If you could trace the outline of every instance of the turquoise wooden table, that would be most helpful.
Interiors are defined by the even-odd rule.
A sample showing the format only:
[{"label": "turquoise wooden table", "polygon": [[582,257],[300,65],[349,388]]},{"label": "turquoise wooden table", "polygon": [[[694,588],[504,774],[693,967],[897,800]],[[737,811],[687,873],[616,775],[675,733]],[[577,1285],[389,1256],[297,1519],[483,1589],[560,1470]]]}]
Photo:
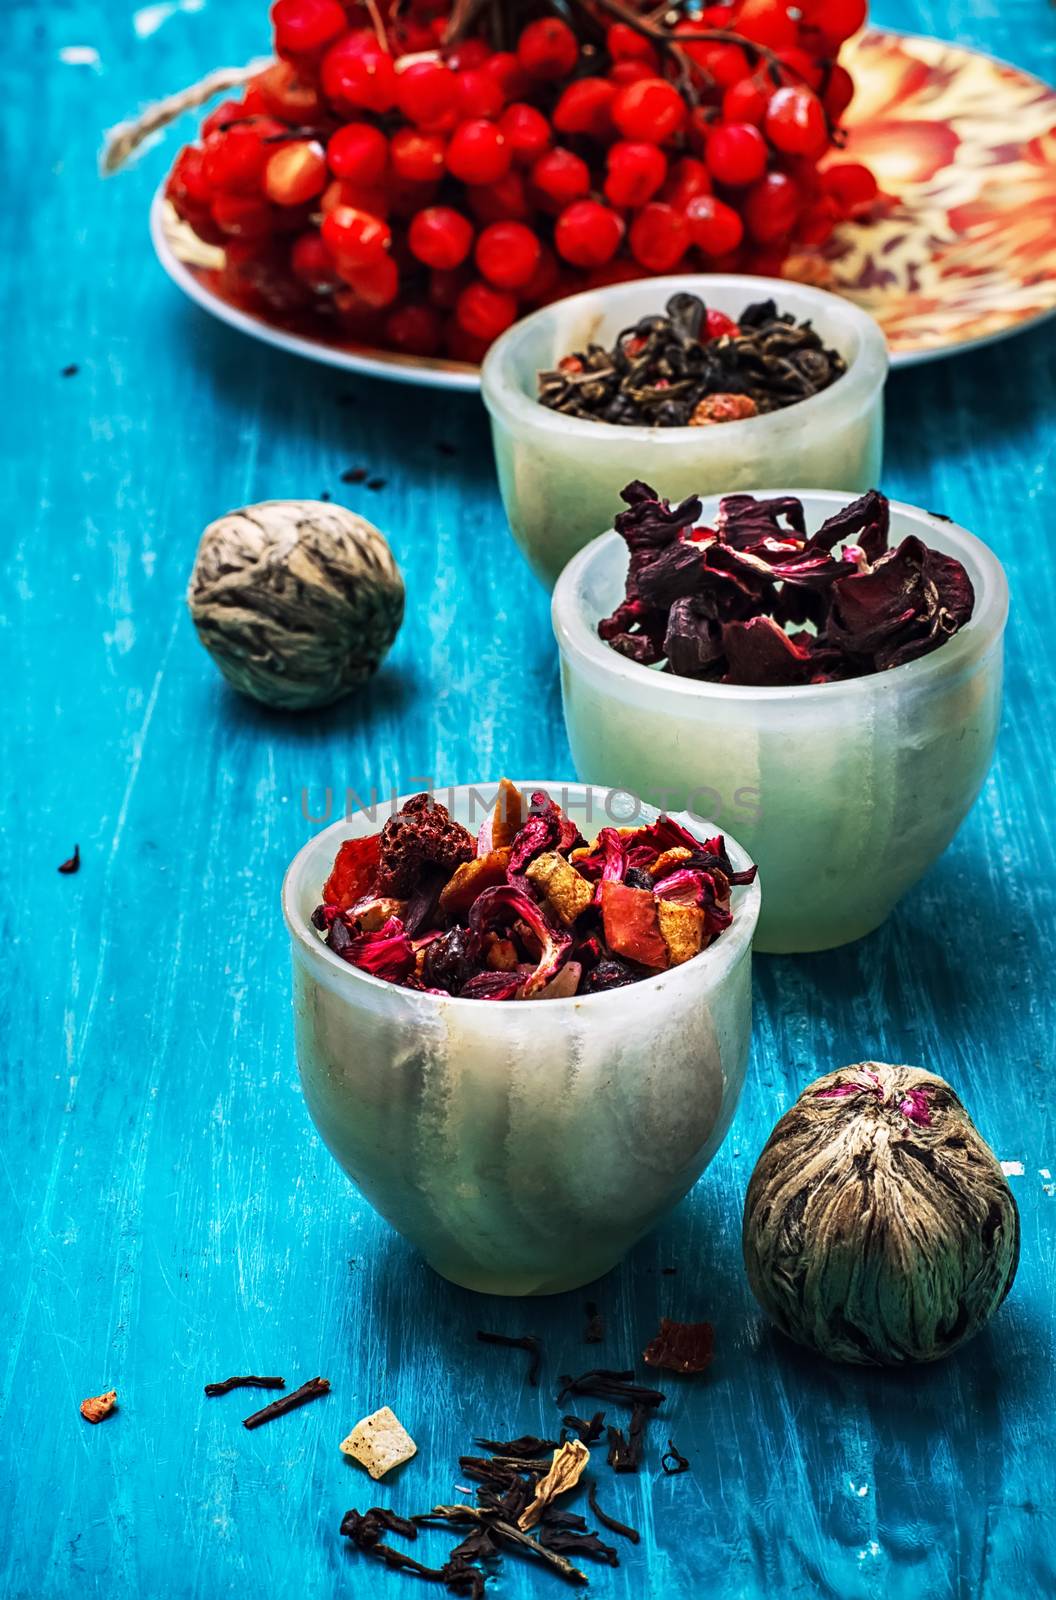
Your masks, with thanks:
[{"label": "turquoise wooden table", "polygon": [[[549,1432],[557,1373],[630,1360],[665,1313],[714,1321],[718,1359],[697,1385],[670,1383],[666,1428],[692,1464],[688,1475],[605,1478],[607,1507],[644,1531],[618,1570],[593,1569],[592,1593],[615,1597],[1024,1597],[1056,1594],[1056,1479],[1050,1438],[1056,1397],[1056,1134],[1052,1086],[1056,904],[1052,822],[1056,661],[1052,454],[1056,327],[890,381],[886,490],[951,515],[988,538],[1007,565],[1013,593],[1004,724],[994,772],[956,843],[882,931],[837,955],[757,961],[755,1046],[747,1088],[728,1143],[686,1203],[593,1293],[608,1323],[603,1347],[583,1348],[583,1293],[532,1303],[482,1301],[437,1279],[352,1191],[309,1125],[294,1066],[279,882],[328,786],[397,789],[526,771],[571,775],[545,598],[519,563],[506,535],[480,402],[351,380],[253,345],[184,304],[152,260],[146,234],[147,204],[176,140],[104,187],[94,177],[100,131],[141,103],[265,45],[260,3],[128,7],[9,0],[1,68],[11,130],[0,263],[6,325],[0,770],[4,775],[0,1312],[0,1591],[10,1599],[417,1594],[415,1580],[372,1567],[337,1536],[344,1509],[376,1503],[415,1510],[451,1496],[454,1459],[476,1433]],[[739,1266],[739,1218],[748,1172],[773,1122],[810,1076],[865,1056],[920,1063],[950,1077],[1010,1172],[1023,1219],[1023,1262],[1013,1295],[988,1332],[937,1369],[894,1375],[822,1367],[769,1334]],[[315,718],[273,718],[227,692],[193,636],[182,598],[200,528],[223,508],[328,489],[386,529],[408,580],[408,620],[371,693]],[[884,0],[878,22],[961,38],[1051,77],[1054,29],[1046,1]],[[331,1397],[251,1434],[244,1395],[206,1402],[202,1383],[244,1370],[331,1378]],[[419,1441],[419,1458],[377,1490],[336,1449],[355,1419],[388,1402]],[[527,1387],[522,1355],[477,1346],[479,1326],[543,1338],[543,1386]],[[557,1581],[510,1557],[493,1591],[519,1598],[560,1591]],[[90,1429],[77,1403],[113,1384],[119,1415]],[[79,876],[55,875],[76,841],[84,859]],[[384,486],[341,485],[356,465]]]}]

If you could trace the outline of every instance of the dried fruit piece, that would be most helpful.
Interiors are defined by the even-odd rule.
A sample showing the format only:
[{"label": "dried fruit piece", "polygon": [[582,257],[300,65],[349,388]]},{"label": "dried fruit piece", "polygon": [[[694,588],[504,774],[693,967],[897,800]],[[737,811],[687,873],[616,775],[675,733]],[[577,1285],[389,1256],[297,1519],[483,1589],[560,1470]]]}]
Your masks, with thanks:
[{"label": "dried fruit piece", "polygon": [[669,963],[668,949],[660,929],[656,898],[651,892],[606,880],[601,887],[601,907],[606,942],[616,954],[654,969],[664,969]]},{"label": "dried fruit piece", "polygon": [[374,1480],[378,1480],[395,1467],[412,1458],[417,1452],[416,1444],[388,1406],[384,1406],[357,1423],[350,1433],[339,1445],[342,1453],[364,1466]]},{"label": "dried fruit piece", "polygon": [[593,902],[594,888],[559,852],[549,851],[535,858],[526,869],[526,878],[541,891],[566,928],[572,926],[582,912]]},{"label": "dried fruit piece", "polygon": [[381,893],[406,898],[417,884],[424,866],[433,865],[453,871],[460,863],[471,860],[475,853],[475,842],[467,830],[451,818],[446,808],[425,792],[409,799],[398,813],[385,823],[379,840],[379,861],[376,885]]},{"label": "dried fruit piece", "polygon": [[323,888],[322,901],[325,906],[336,905],[345,911],[369,893],[377,874],[379,858],[380,836],[375,834],[367,837],[350,838],[341,844],[330,875]]},{"label": "dried fruit piece", "polygon": [[707,395],[698,402],[689,418],[689,426],[709,426],[756,416],[759,410],[755,400],[748,395],[728,393]]},{"label": "dried fruit piece", "polygon": [[710,1322],[688,1323],[662,1318],[658,1333],[643,1352],[643,1360],[651,1366],[664,1368],[687,1375],[702,1372],[712,1363],[714,1349],[714,1331]]},{"label": "dried fruit piece", "polygon": [[705,940],[706,922],[705,913],[696,906],[683,904],[660,898],[656,901],[660,934],[667,949],[670,965],[679,965],[697,955],[702,948]]},{"label": "dried fruit piece", "polygon": [[505,883],[511,854],[510,846],[506,846],[475,857],[459,865],[440,893],[439,904],[441,910],[450,914],[459,914],[468,910],[476,898],[484,889]]},{"label": "dried fruit piece", "polygon": [[110,1390],[100,1395],[86,1398],[80,1403],[80,1413],[89,1423],[97,1424],[103,1420],[115,1410],[117,1405],[117,1390]]},{"label": "dried fruit piece", "polygon": [[555,1497],[575,1487],[590,1460],[590,1452],[580,1439],[566,1441],[555,1451],[549,1471],[537,1484],[534,1498],[518,1518],[518,1527],[524,1532],[536,1526],[545,1510]]}]

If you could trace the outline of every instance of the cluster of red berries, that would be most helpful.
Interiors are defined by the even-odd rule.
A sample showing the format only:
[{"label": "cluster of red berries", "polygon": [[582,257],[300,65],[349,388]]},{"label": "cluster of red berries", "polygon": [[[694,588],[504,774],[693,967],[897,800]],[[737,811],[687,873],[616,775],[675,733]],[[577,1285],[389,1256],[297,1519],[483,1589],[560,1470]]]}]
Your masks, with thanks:
[{"label": "cluster of red berries", "polygon": [[841,45],[864,21],[867,0],[742,0],[706,6],[655,40],[655,23],[611,22],[605,0],[583,0],[603,23],[587,44],[558,16],[543,14],[522,28],[514,50],[494,50],[479,36],[446,45],[451,0],[381,0],[368,11],[358,0],[277,0],[271,9],[277,61],[204,119],[200,143],[181,150],[167,183],[169,201],[201,238],[225,248],[224,289],[242,302],[289,320],[323,317],[332,337],[473,362],[519,314],[585,287],[678,270],[778,271],[792,243],[819,244],[841,219],[868,209],[878,190],[869,170],[853,162],[817,167],[854,92],[850,77],[835,59]]}]

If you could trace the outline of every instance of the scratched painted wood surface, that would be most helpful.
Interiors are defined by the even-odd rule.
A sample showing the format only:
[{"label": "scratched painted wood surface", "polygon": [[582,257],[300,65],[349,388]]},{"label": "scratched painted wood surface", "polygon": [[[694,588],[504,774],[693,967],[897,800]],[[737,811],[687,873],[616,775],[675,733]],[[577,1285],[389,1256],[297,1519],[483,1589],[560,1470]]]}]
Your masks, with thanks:
[{"label": "scratched painted wood surface", "polygon": [[[1006,708],[998,760],[981,800],[953,847],[884,930],[836,956],[758,960],[756,1040],[748,1087],[727,1146],[689,1200],[595,1292],[610,1331],[600,1352],[581,1345],[583,1294],[528,1305],[477,1300],[435,1278],[348,1187],[308,1124],[294,1069],[278,882],[327,786],[403,788],[522,770],[570,775],[546,605],[507,544],[480,404],[345,379],[255,347],[184,305],[149,257],[146,206],[175,140],[105,187],[93,175],[100,130],[142,102],[263,46],[263,6],[254,2],[150,7],[8,0],[1,72],[11,132],[0,261],[6,335],[0,764],[4,793],[2,1228],[0,1232],[0,1587],[7,1597],[400,1594],[413,1582],[372,1568],[343,1546],[336,1527],[349,1504],[418,1508],[451,1496],[454,1458],[474,1434],[551,1430],[555,1373],[632,1357],[663,1313],[714,1319],[720,1352],[712,1375],[694,1386],[671,1382],[664,1426],[692,1461],[691,1476],[604,1480],[605,1501],[644,1530],[618,1571],[597,1569],[593,1592],[629,1600],[664,1596],[1030,1596],[1056,1593],[1056,1487],[1053,1466],[1056,1129],[1051,1094],[1056,917],[1052,814],[1056,653],[1051,462],[1056,328],[891,381],[887,491],[963,520],[997,547],[1013,581]],[[774,1120],[815,1072],[869,1055],[919,1062],[950,1076],[1005,1161],[1023,1213],[1023,1264],[1014,1294],[989,1333],[937,1370],[894,1376],[822,1368],[771,1337],[751,1303],[738,1258],[739,1211],[751,1164]],[[268,716],[227,693],[192,635],[182,597],[199,529],[217,512],[247,500],[326,490],[362,509],[389,533],[408,580],[409,614],[397,648],[371,693],[324,716],[291,721]],[[879,21],[954,36],[1044,73],[1054,59],[1052,19],[1044,0],[889,3]],[[205,1402],[202,1383],[244,1369],[331,1377],[333,1396],[250,1436],[242,1397]],[[352,1421],[388,1402],[418,1438],[419,1458],[377,1491],[336,1452]],[[481,1351],[471,1336],[479,1325],[543,1336],[547,1371],[540,1391],[526,1388],[520,1355]],[[494,1590],[516,1597],[546,1593],[553,1581],[510,1558]],[[117,1386],[120,1415],[92,1430],[76,1414],[83,1395]],[[343,489],[340,472],[362,463],[386,485]],[[78,877],[55,876],[76,840],[85,860]]]}]

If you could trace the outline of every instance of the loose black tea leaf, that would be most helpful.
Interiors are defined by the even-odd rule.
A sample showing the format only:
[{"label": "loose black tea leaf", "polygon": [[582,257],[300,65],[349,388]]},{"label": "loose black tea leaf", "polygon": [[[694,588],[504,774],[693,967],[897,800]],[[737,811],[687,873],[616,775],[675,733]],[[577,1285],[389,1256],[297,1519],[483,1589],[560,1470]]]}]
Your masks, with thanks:
[{"label": "loose black tea leaf", "polygon": [[620,334],[611,351],[595,344],[561,358],[555,370],[538,373],[540,403],[569,416],[619,425],[665,427],[714,425],[775,411],[817,394],[837,380],[847,369],[842,355],[825,345],[809,322],[797,323],[791,313],[780,314],[773,299],[745,307],[736,323],[720,312],[708,311],[699,297],[681,292],[668,299],[665,314],[646,316]]},{"label": "loose black tea leaf", "polygon": [[476,1438],[474,1442],[480,1447],[499,1457],[514,1457],[539,1459],[548,1457],[558,1446],[559,1441],[525,1435],[513,1440],[503,1442],[481,1437]]},{"label": "loose black tea leaf", "polygon": [[344,470],[340,476],[342,482],[346,484],[360,484],[365,482],[369,475],[368,469],[363,467],[356,467]]},{"label": "loose black tea leaf", "polygon": [[648,1407],[656,1407],[663,1403],[665,1396],[663,1392],[635,1384],[633,1370],[594,1369],[576,1377],[564,1374],[559,1380],[561,1387],[556,1402],[561,1405],[569,1395],[578,1394],[611,1400],[632,1406],[639,1404]]},{"label": "loose black tea leaf", "polygon": [[585,1574],[557,1552],[549,1550],[536,1539],[502,1517],[493,1517],[479,1508],[466,1506],[436,1506],[432,1512],[415,1516],[414,1521],[420,1526],[434,1525],[438,1520],[465,1526],[469,1522],[485,1522],[492,1534],[533,1553],[571,1582],[585,1585],[588,1581]]},{"label": "loose black tea leaf", "polygon": [[[586,1302],[585,1311],[587,1320],[584,1332],[584,1342],[592,1344],[603,1342],[605,1335],[604,1322],[595,1302]],[[629,871],[625,876],[624,881],[631,882]],[[651,878],[647,887],[652,888]]]},{"label": "loose black tea leaf", "polygon": [[382,1533],[391,1532],[413,1540],[417,1538],[418,1529],[414,1522],[403,1518],[385,1508],[375,1507],[362,1514],[354,1509],[345,1512],[339,1530],[358,1550],[394,1570],[409,1572],[431,1582],[442,1584],[453,1592],[467,1594],[477,1600],[484,1595],[483,1573],[450,1560],[441,1568],[428,1567],[405,1552],[383,1542]]},{"label": "loose black tea leaf", "polygon": [[247,1375],[243,1376],[234,1376],[218,1382],[204,1384],[204,1394],[209,1397],[221,1396],[239,1388],[256,1388],[270,1390],[285,1388],[285,1379],[281,1377]]},{"label": "loose black tea leaf", "polygon": [[322,1377],[316,1377],[309,1380],[297,1389],[286,1394],[245,1419],[242,1425],[247,1429],[251,1430],[330,1392],[330,1381]]},{"label": "loose black tea leaf", "polygon": [[58,866],[57,871],[64,875],[71,875],[79,871],[80,865],[80,858],[79,845],[75,844],[73,854]]},{"label": "loose black tea leaf", "polygon": [[637,1402],[633,1407],[626,1437],[621,1429],[611,1426],[607,1429],[609,1445],[607,1460],[616,1472],[638,1471],[643,1456],[645,1431],[651,1408]]},{"label": "loose black tea leaf", "polygon": [[690,1470],[689,1460],[683,1456],[674,1445],[669,1437],[667,1450],[661,1458],[661,1466],[665,1474],[670,1476],[677,1475]]},{"label": "loose black tea leaf", "polygon": [[79,370],[79,366],[75,363],[71,363],[62,368],[60,375],[64,378],[70,378],[78,374]]},{"label": "loose black tea leaf", "polygon": [[585,1558],[597,1560],[613,1567],[619,1566],[619,1556],[615,1548],[604,1544],[595,1532],[580,1532],[546,1525],[539,1533],[539,1542],[550,1550],[581,1559]]},{"label": "loose black tea leaf", "polygon": [[537,1438],[532,1434],[523,1434],[518,1438],[475,1438],[474,1445],[480,1445],[481,1450],[490,1450],[493,1456],[519,1456],[538,1460],[555,1452],[560,1441],[555,1438]]},{"label": "loose black tea leaf", "polygon": [[379,491],[387,486],[387,479],[376,477],[368,480],[366,484],[367,489],[373,491]]},{"label": "loose black tea leaf", "polygon": [[541,1360],[541,1346],[539,1340],[532,1335],[518,1336],[508,1336],[478,1329],[476,1336],[478,1341],[508,1348],[524,1349],[531,1357],[527,1373],[528,1383],[532,1386],[538,1386]]},{"label": "loose black tea leaf", "polygon": [[588,1491],[588,1504],[594,1516],[601,1525],[609,1531],[626,1538],[635,1545],[641,1541],[639,1532],[631,1526],[622,1523],[603,1511],[598,1504],[596,1483],[591,1482]]},{"label": "loose black tea leaf", "polygon": [[589,1421],[571,1414],[564,1415],[562,1419],[564,1427],[570,1432],[574,1433],[588,1446],[600,1439],[603,1432],[605,1412],[599,1411],[594,1413]]}]

